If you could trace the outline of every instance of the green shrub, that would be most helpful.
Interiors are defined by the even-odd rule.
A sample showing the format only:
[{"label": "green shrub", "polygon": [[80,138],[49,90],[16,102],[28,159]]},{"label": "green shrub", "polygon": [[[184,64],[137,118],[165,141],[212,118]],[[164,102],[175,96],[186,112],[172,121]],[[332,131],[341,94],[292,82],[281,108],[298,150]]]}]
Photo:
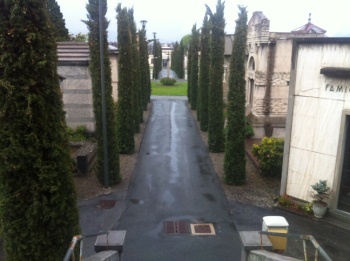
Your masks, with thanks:
[{"label": "green shrub", "polygon": [[259,167],[263,176],[274,177],[280,177],[282,172],[283,152],[284,140],[279,138],[268,137],[264,137],[260,145],[254,144],[252,150],[254,156],[257,157],[259,163]]},{"label": "green shrub", "polygon": [[283,195],[278,198],[278,202],[280,206],[288,207],[292,206],[293,202],[292,201],[288,195]]},{"label": "green shrub", "polygon": [[82,126],[77,126],[75,129],[68,127],[67,130],[70,142],[71,141],[83,141],[87,139],[87,132],[86,127],[81,125]]},{"label": "green shrub", "polygon": [[166,77],[164,79],[163,77],[160,81],[163,85],[170,86],[175,84],[176,82],[176,80],[172,78]]},{"label": "green shrub", "polygon": [[251,124],[246,120],[245,134],[246,138],[251,138],[253,137],[255,133],[254,134],[254,130]]}]

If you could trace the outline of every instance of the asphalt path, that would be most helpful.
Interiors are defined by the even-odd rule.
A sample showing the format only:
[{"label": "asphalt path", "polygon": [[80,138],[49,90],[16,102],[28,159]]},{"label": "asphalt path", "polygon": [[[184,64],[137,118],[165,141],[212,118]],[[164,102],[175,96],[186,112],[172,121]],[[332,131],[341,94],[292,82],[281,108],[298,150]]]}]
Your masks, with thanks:
[{"label": "asphalt path", "polygon": [[[127,231],[122,255],[123,261],[179,261],[240,260],[241,245],[238,233],[232,219],[227,200],[212,165],[207,149],[202,141],[191,113],[187,105],[187,100],[169,98],[154,99],[151,114],[145,131],[133,177],[130,186],[125,209],[119,221],[115,224],[113,229],[123,230]],[[188,233],[180,234],[171,234],[165,233],[164,226],[165,221],[187,221],[192,224],[202,224],[213,223],[216,235],[205,236]]]}]

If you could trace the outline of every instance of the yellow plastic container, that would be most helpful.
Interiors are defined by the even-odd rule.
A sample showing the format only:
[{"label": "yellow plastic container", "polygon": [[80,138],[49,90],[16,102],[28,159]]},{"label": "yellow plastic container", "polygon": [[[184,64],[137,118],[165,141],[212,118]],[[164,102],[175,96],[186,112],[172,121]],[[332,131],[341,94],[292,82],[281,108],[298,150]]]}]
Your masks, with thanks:
[{"label": "yellow plastic container", "polygon": [[[263,219],[262,231],[270,232],[275,233],[280,233],[287,234],[288,232],[289,225],[287,221],[284,217],[280,216],[264,216]],[[273,236],[268,235],[269,238],[272,244],[274,251],[283,252],[286,250],[287,246],[287,237],[283,237]]]}]

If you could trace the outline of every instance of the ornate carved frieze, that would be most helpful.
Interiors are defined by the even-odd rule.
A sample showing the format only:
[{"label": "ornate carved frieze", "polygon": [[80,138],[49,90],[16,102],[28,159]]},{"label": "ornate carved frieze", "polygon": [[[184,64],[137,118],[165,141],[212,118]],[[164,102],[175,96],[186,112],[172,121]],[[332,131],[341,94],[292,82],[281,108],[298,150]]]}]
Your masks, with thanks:
[{"label": "ornate carved frieze", "polygon": [[[270,115],[285,115],[287,112],[288,99],[284,98],[272,98],[270,101]],[[257,115],[265,115],[266,111],[268,111],[267,107],[269,104],[266,100],[262,99],[255,99],[253,103],[252,111]]]},{"label": "ornate carved frieze", "polygon": [[[290,73],[288,72],[275,72],[274,74],[273,72],[271,84],[272,86],[277,85],[279,86],[288,85],[288,81],[290,81]],[[267,85],[267,72],[257,71],[255,73],[255,84],[258,85]]]},{"label": "ornate carved frieze", "polygon": [[266,85],[267,81],[267,73],[265,72],[260,71],[256,71],[255,73],[255,77],[254,82],[255,80],[255,85]]},{"label": "ornate carved frieze", "polygon": [[290,73],[288,72],[277,72],[272,74],[272,80],[271,85],[288,85],[288,83],[290,80]]}]

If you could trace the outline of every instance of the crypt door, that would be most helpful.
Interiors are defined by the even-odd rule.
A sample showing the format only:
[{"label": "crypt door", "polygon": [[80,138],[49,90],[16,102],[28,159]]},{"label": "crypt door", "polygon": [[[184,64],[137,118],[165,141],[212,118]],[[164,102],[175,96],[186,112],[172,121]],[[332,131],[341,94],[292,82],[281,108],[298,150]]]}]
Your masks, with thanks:
[{"label": "crypt door", "polygon": [[339,191],[339,195],[337,209],[346,212],[350,213],[350,115],[346,115],[345,128],[345,140],[344,149],[343,166],[341,174],[340,184]]}]

